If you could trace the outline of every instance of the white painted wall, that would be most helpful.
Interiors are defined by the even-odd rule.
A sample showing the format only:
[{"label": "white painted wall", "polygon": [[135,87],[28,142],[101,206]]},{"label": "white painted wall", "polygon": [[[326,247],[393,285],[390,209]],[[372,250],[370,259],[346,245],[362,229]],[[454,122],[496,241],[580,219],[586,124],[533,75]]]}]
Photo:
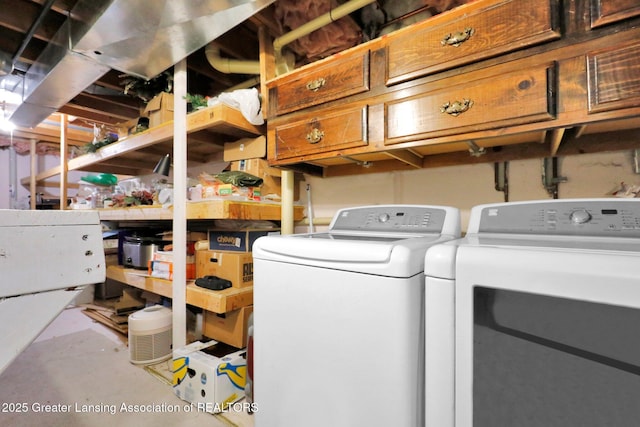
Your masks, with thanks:
[{"label": "white painted wall", "polygon": [[[2,149],[0,152],[0,163],[3,167],[0,167],[0,209],[6,209],[10,208],[10,184],[11,180],[10,175],[10,154],[9,149]],[[30,156],[16,155],[17,179],[18,179],[17,192],[17,200],[19,204],[24,204],[28,207],[28,199],[29,191],[20,185],[20,178],[22,177],[29,176],[30,170]]]},{"label": "white painted wall", "polygon": [[[21,179],[29,177],[31,172],[31,161],[29,155],[16,155],[17,178],[18,182],[17,189],[17,198],[18,208],[29,209],[29,188],[20,184]],[[0,150],[0,191],[0,209],[10,209],[10,156],[8,148]],[[60,160],[59,156],[47,155],[38,157],[36,168],[36,173],[52,168],[59,165]],[[58,197],[60,189],[56,186],[40,190],[53,197]],[[85,174],[81,172],[73,171],[69,173],[69,181],[75,183],[79,181],[80,177]],[[49,179],[52,182],[59,182],[58,177]],[[69,194],[74,195],[76,190],[70,189]]]},{"label": "white painted wall", "polygon": [[[495,191],[493,164],[476,165],[449,167],[402,172],[397,172],[333,178],[321,178],[306,176],[306,181],[301,182],[301,203],[307,204],[306,184],[310,183],[314,217],[329,219],[339,208],[371,204],[428,204],[456,206],[463,211],[463,231],[467,227],[469,208],[478,204],[504,201],[503,193]],[[563,158],[560,162],[560,173],[568,178],[567,182],[560,185],[559,198],[598,197],[611,197],[611,193],[616,190],[621,182],[640,185],[640,175],[634,173],[632,155],[630,151],[610,153],[588,154]],[[541,159],[509,162],[509,201],[543,199],[549,198],[541,183]],[[0,171],[0,208],[9,208],[9,150],[0,150],[0,164],[6,165]],[[18,179],[29,176],[30,170],[30,157],[17,155]],[[58,165],[59,158],[55,156],[44,156],[39,159],[38,172]],[[18,199],[26,202],[29,190],[18,185]],[[82,172],[74,172],[70,182],[78,182]],[[301,232],[307,231],[305,227],[299,227],[295,230]],[[57,188],[52,188],[49,193],[57,195]]]},{"label": "white painted wall", "polygon": [[[301,198],[306,207],[307,199],[306,184],[310,184],[314,216],[319,219],[332,217],[339,208],[370,204],[427,204],[456,206],[462,210],[463,230],[467,228],[469,209],[478,204],[500,202],[504,201],[504,194],[494,189],[494,175],[493,164],[474,165],[437,168],[403,172],[396,172],[349,177],[321,178],[307,176],[302,185]],[[590,154],[563,158],[560,162],[560,174],[568,178],[568,182],[560,184],[559,198],[583,198],[611,197],[621,182],[640,185],[640,175],[634,174],[632,153],[626,152]],[[542,168],[541,159],[509,162],[509,201],[545,199],[551,198],[542,185],[541,172]],[[299,226],[295,231],[308,231]]]}]

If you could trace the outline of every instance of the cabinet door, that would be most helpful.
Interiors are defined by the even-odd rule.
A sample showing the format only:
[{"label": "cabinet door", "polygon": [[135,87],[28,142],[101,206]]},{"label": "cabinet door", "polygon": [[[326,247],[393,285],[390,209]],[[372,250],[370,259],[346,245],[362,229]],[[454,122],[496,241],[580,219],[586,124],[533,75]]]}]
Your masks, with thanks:
[{"label": "cabinet door", "polygon": [[386,107],[387,126],[386,133],[386,144],[391,144],[447,135],[459,134],[476,131],[553,119],[555,114],[555,64],[550,63],[526,67],[514,65],[511,72],[502,72],[506,67],[495,67],[495,75],[491,69],[482,72],[482,78],[474,77],[480,72],[470,73],[465,77],[469,82],[461,84],[459,79],[449,82],[451,79],[444,79],[435,90],[430,90],[430,84],[424,85],[422,94],[388,103]]},{"label": "cabinet door", "polygon": [[591,0],[591,27],[595,28],[617,22],[631,17],[640,16],[640,3],[636,0]]},{"label": "cabinet door", "polygon": [[331,113],[284,125],[276,126],[275,133],[276,159],[283,159],[333,151],[367,145],[368,107],[358,107],[337,112]]},{"label": "cabinet door", "polygon": [[336,56],[329,59],[323,64],[313,66],[306,71],[302,70],[278,80],[277,85],[270,88],[270,104],[276,108],[273,114],[279,115],[342,98],[369,90],[369,50],[343,57]]},{"label": "cabinet door", "polygon": [[587,54],[589,109],[590,113],[602,112],[640,106],[640,46],[636,41],[623,46],[614,46]]},{"label": "cabinet door", "polygon": [[[559,7],[556,0],[510,0],[502,1],[484,2],[484,6],[469,4],[469,13],[458,13],[454,15],[447,12],[426,21],[421,25],[415,27],[414,31],[404,31],[397,37],[390,37],[388,46],[387,83],[389,85],[419,77],[520,49],[536,44],[560,38],[560,33],[558,29]],[[451,12],[467,11],[464,6]],[[449,16],[453,18],[443,19]]]}]

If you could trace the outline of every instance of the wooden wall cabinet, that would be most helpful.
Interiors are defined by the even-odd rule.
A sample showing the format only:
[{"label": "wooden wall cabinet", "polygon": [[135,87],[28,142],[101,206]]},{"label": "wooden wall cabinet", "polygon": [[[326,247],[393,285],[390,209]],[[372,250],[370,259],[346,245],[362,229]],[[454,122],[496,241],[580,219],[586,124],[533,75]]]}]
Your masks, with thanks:
[{"label": "wooden wall cabinet", "polygon": [[465,75],[463,81],[458,77],[443,80],[436,90],[430,91],[430,84],[423,85],[425,92],[413,97],[402,98],[386,104],[386,144],[393,144],[409,140],[424,139],[436,136],[457,134],[503,126],[555,119],[555,102],[556,72],[554,63],[536,65],[529,67],[522,67],[516,62],[507,67],[497,66],[491,69],[474,72]]},{"label": "wooden wall cabinet", "polygon": [[363,146],[367,146],[368,112],[366,107],[355,107],[340,111],[329,111],[320,115],[314,115],[302,120],[284,124],[275,128],[275,155],[277,159],[285,159],[319,153],[326,153],[337,150]]},{"label": "wooden wall cabinet", "polygon": [[270,100],[269,106],[275,109],[271,115],[280,115],[361,93],[369,91],[369,52],[366,48],[364,51],[356,51],[353,55],[339,56],[324,65],[318,66],[305,73],[296,73],[283,77],[276,86],[271,87],[269,93]]},{"label": "wooden wall cabinet", "polygon": [[504,0],[503,1],[479,2],[478,7],[470,7],[468,12],[456,14],[452,13],[432,18],[429,25],[423,25],[412,31],[404,32],[399,36],[390,38],[386,48],[388,53],[388,85],[417,78],[426,75],[500,55],[530,46],[560,38],[559,25],[559,14],[557,1],[551,0],[538,1]]},{"label": "wooden wall cabinet", "polygon": [[589,52],[586,56],[587,60],[589,104],[589,112],[592,113],[640,107],[640,44],[636,41],[622,45],[616,45]]},{"label": "wooden wall cabinet", "polygon": [[[581,135],[609,136],[619,142],[620,121],[628,134],[640,130],[640,47],[640,11],[636,1],[572,0],[477,0],[268,81],[269,103],[267,137],[269,163],[328,176],[412,169],[443,164],[436,161],[447,156],[446,165],[483,161],[468,154],[470,145],[502,152],[501,162],[508,151],[513,158],[542,157],[561,153],[563,141],[576,140]],[[484,161],[495,161],[498,157],[490,153]],[[308,89],[324,81],[317,91]],[[628,137],[624,146],[635,143]]]},{"label": "wooden wall cabinet", "polygon": [[637,0],[591,0],[591,28],[595,28],[614,23],[630,18],[640,16],[640,5]]}]

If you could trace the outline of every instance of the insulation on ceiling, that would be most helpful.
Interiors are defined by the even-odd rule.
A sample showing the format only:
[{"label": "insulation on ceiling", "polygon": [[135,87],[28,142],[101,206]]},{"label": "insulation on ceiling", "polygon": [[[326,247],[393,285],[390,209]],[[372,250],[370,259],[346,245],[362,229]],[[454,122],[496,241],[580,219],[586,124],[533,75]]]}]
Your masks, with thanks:
[{"label": "insulation on ceiling", "polygon": [[[359,44],[362,40],[361,30],[357,23],[347,15],[291,43],[287,46],[307,62],[323,58],[332,54]],[[328,12],[339,5],[337,1],[333,0],[278,0],[275,4],[275,17],[283,33],[287,33],[316,18]]]},{"label": "insulation on ceiling", "polygon": [[[331,23],[324,27],[296,40],[287,46],[304,62],[311,62],[406,26],[474,0],[377,0],[352,14],[356,19],[348,16]],[[287,33],[343,4],[347,0],[279,0],[275,3],[274,14],[277,22],[282,32]]]}]

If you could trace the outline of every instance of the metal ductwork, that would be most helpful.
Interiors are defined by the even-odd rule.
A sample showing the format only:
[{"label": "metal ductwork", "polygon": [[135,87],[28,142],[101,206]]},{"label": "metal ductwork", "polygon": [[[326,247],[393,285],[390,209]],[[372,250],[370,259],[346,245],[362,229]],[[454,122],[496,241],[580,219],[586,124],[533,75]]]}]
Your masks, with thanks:
[{"label": "metal ductwork", "polygon": [[70,16],[43,53],[29,69],[18,89],[22,94],[23,102],[11,115],[10,120],[18,126],[33,127],[67,103],[111,69],[146,79],[151,79],[272,3],[275,0],[158,0],[151,2],[140,0],[80,0],[71,12]]}]

